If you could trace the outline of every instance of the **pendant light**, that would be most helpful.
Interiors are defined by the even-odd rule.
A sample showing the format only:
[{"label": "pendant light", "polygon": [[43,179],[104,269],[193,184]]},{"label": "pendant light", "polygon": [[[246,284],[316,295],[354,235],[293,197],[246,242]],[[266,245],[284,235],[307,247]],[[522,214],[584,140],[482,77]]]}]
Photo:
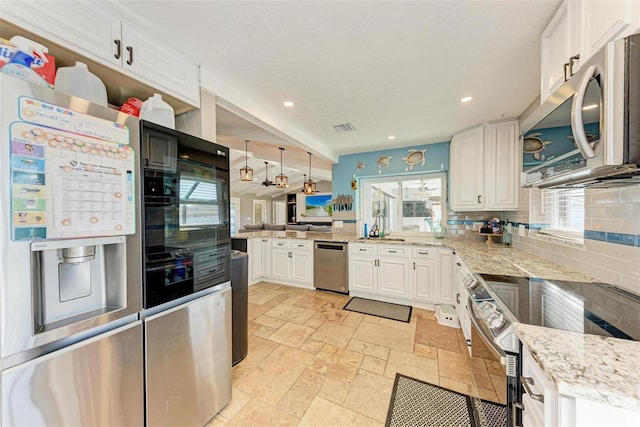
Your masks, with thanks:
[{"label": "pendant light", "polygon": [[311,178],[311,154],[312,153],[308,152],[309,156],[309,179],[304,182],[304,193],[307,195],[314,195],[316,192],[316,182],[314,182]]},{"label": "pendant light", "polygon": [[241,181],[253,181],[253,169],[249,168],[248,165],[248,158],[247,149],[249,140],[245,140],[245,167],[241,168],[240,171]]},{"label": "pendant light", "polygon": [[288,178],[287,176],[283,174],[282,161],[282,154],[284,150],[285,149],[281,147],[279,148],[280,152],[281,161],[280,163],[281,169],[281,173],[275,177],[275,184],[277,188],[287,188],[288,186]]}]

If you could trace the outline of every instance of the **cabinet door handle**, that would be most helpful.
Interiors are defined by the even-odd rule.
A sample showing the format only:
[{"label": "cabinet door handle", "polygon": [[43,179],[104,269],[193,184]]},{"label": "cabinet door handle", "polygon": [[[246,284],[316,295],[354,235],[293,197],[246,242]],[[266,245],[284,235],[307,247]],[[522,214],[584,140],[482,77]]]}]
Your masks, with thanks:
[{"label": "cabinet door handle", "polygon": [[456,265],[459,267],[461,267],[461,264],[457,262],[456,261]]},{"label": "cabinet door handle", "polygon": [[121,40],[117,39],[113,41],[114,42],[116,46],[117,50],[116,49],[116,54],[114,55],[115,59],[120,59],[121,57],[122,52],[121,45]]},{"label": "cabinet door handle", "polygon": [[126,49],[129,53],[129,59],[126,61],[128,65],[132,65],[133,61],[133,47],[131,46],[127,46]]},{"label": "cabinet door handle", "polygon": [[460,293],[456,293],[456,303],[459,304],[460,304]]},{"label": "cabinet door handle", "polygon": [[533,393],[529,385],[534,385],[534,379],[530,377],[527,377],[521,376],[520,379],[525,390],[528,395],[534,400],[536,400],[544,403],[544,395],[542,394],[537,394]]},{"label": "cabinet door handle", "polygon": [[417,269],[416,268],[416,264],[417,263],[413,262],[413,270]]},{"label": "cabinet door handle", "polygon": [[[513,403],[512,404],[512,418],[514,421],[514,423],[516,423],[518,413],[517,412],[518,410],[523,411],[525,410],[524,404],[515,402]],[[515,426],[518,427],[522,427],[523,424],[515,424]]]},{"label": "cabinet door handle", "polygon": [[573,68],[574,62],[580,59],[580,54],[577,54],[569,58],[569,77],[573,76],[574,72],[573,73]]},{"label": "cabinet door handle", "polygon": [[479,204],[483,203],[481,201],[481,195],[478,195],[477,198],[477,203]]},{"label": "cabinet door handle", "polygon": [[565,63],[563,65],[564,83],[565,82],[567,81],[569,76],[570,76],[569,71],[568,73],[569,62]]}]

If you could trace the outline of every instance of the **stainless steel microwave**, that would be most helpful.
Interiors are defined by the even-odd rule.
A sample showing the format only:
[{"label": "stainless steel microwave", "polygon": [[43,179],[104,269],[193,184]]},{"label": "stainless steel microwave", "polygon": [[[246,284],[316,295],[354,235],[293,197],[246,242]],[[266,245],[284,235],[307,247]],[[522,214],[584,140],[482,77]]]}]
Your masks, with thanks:
[{"label": "stainless steel microwave", "polygon": [[529,108],[521,118],[523,161],[521,183],[522,187],[562,188],[596,186],[609,187],[640,183],[640,33],[632,36],[609,43],[581,66],[580,70],[571,76],[543,103],[535,108]]}]

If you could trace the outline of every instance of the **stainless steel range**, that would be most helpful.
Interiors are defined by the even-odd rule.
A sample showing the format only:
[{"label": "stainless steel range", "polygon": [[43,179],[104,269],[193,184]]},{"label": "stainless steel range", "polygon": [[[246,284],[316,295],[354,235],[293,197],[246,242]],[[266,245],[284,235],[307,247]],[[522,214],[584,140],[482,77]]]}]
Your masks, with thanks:
[{"label": "stainless steel range", "polygon": [[473,328],[471,343],[473,349],[475,337],[481,337],[506,366],[508,422],[509,426],[520,424],[521,414],[518,409],[522,391],[520,382],[521,368],[520,360],[521,346],[513,326],[514,322],[570,331],[633,340],[640,340],[640,297],[605,283],[595,283],[483,274],[466,273],[460,279],[466,289],[468,298],[467,305]]}]

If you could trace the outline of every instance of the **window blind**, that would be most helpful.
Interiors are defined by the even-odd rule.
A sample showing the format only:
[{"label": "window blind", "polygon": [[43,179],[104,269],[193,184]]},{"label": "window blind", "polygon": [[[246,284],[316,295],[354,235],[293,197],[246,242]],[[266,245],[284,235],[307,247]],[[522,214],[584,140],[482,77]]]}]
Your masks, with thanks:
[{"label": "window blind", "polygon": [[550,234],[565,237],[582,239],[584,229],[584,189],[545,189],[542,195],[542,207],[548,227],[541,230],[542,233]]}]

